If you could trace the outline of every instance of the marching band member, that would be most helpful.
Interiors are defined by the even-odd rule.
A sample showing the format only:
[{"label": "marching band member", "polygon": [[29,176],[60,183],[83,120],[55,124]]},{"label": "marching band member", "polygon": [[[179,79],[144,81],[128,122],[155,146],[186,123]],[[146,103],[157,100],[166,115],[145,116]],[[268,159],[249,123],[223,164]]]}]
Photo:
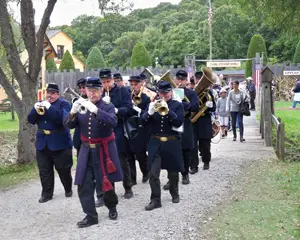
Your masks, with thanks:
[{"label": "marching band member", "polygon": [[[137,183],[136,176],[136,168],[135,159],[137,159],[139,163],[140,169],[143,175],[142,182],[144,183],[148,181],[149,177],[147,166],[147,146],[149,138],[149,129],[141,125],[138,128],[138,132],[136,137],[129,139],[132,155],[129,159],[130,163],[132,181],[134,185]],[[129,111],[133,111],[132,115],[136,115],[140,118],[140,115],[144,113],[151,101],[149,97],[143,92],[144,86],[142,83],[140,76],[131,76],[129,80],[132,90],[132,94],[133,108]]]},{"label": "marching band member", "polygon": [[151,201],[144,209],[148,211],[161,207],[161,193],[160,180],[159,178],[161,169],[166,169],[168,172],[168,176],[170,184],[170,193],[172,197],[172,202],[177,203],[180,201],[178,188],[179,176],[178,172],[183,172],[184,170],[182,155],[180,135],[178,132],[172,129],[180,127],[183,123],[184,117],[183,105],[179,102],[171,98],[173,93],[171,83],[162,80],[157,83],[157,90],[162,101],[157,101],[149,103],[148,110],[141,116],[142,124],[145,126],[149,125],[152,134],[148,146],[148,166],[150,170],[150,179],[149,179],[151,190]]},{"label": "marching band member", "polygon": [[130,93],[125,87],[119,87],[115,84],[110,70],[108,69],[102,69],[99,74],[100,78],[101,78],[104,90],[102,96],[104,101],[109,103],[110,101],[115,107],[115,112],[118,118],[117,126],[114,129],[116,137],[116,142],[120,161],[124,175],[123,184],[125,191],[124,198],[129,199],[133,197],[131,175],[129,162],[128,157],[130,153],[130,149],[128,140],[125,136],[124,127],[124,122],[125,118],[129,117],[130,111],[129,111],[132,107],[132,102],[131,98]]},{"label": "marching band member", "polygon": [[[211,115],[216,109],[216,104],[212,92],[209,88],[208,93],[212,100],[210,101],[206,101],[205,105],[206,105],[207,109],[206,110],[193,125],[194,127],[194,139],[195,143],[191,153],[190,174],[194,174],[198,172],[199,159],[198,154],[198,149],[204,165],[203,166],[203,170],[208,170],[210,166],[209,164],[211,159],[211,140],[213,136],[212,124]],[[201,76],[197,72],[196,75]]]},{"label": "marching band member", "polygon": [[[98,223],[98,215],[95,206],[94,193],[96,184],[101,184],[104,195],[104,204],[109,210],[109,219],[116,220],[118,216],[116,206],[118,203],[118,198],[114,189],[114,183],[122,180],[123,177],[121,167],[119,162],[113,129],[117,124],[117,118],[115,114],[115,108],[113,104],[104,102],[101,98],[102,92],[102,84],[99,78],[88,78],[86,83],[88,100],[79,99],[74,103],[69,116],[65,120],[66,127],[73,128],[79,125],[81,130],[81,136],[82,144],[80,149],[75,179],[75,184],[78,185],[78,195],[84,212],[86,216],[83,220],[78,222],[77,225],[80,228],[88,227]],[[86,109],[86,113],[78,114],[82,106]]]},{"label": "marching band member", "polygon": [[73,164],[72,155],[72,142],[69,129],[65,128],[63,124],[63,119],[69,112],[71,108],[70,104],[67,101],[60,97],[58,85],[54,84],[48,84],[47,90],[47,100],[45,101],[35,103],[34,107],[29,114],[27,118],[29,123],[38,125],[38,130],[36,136],[36,155],[39,172],[42,188],[41,198],[39,199],[39,203],[43,203],[52,200],[54,188],[54,174],[53,165],[58,173],[61,181],[64,187],[66,197],[72,197],[72,183],[71,168]]}]

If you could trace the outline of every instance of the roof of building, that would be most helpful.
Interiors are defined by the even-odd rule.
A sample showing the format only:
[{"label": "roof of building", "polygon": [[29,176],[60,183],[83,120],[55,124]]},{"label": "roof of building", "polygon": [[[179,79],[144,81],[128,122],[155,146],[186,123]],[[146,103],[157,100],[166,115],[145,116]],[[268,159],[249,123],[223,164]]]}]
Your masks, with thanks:
[{"label": "roof of building", "polygon": [[46,33],[49,38],[50,39],[57,35],[57,34],[61,32],[67,36],[71,41],[72,39],[72,42],[74,42],[72,38],[67,34],[63,31],[59,29],[57,30],[47,30]]},{"label": "roof of building", "polygon": [[243,69],[239,69],[241,70],[230,70],[214,71],[214,72],[219,75],[219,74],[228,75],[245,75],[245,70]]}]

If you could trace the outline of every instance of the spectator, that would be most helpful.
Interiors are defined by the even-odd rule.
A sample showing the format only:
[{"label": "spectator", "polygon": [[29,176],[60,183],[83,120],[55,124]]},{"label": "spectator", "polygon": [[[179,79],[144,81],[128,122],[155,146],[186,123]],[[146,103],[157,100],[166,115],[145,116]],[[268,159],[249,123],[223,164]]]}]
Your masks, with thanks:
[{"label": "spectator", "polygon": [[253,82],[253,81],[252,77],[249,77],[245,79],[248,80],[249,83],[247,85],[247,90],[249,91],[250,97],[250,110],[256,111],[255,110],[255,104],[256,92],[256,88]]},{"label": "spectator", "polygon": [[226,138],[224,137],[227,136],[229,118],[228,114],[229,115],[226,111],[227,93],[226,89],[224,88],[223,87],[220,91],[220,97],[217,101],[216,106],[216,112],[219,117],[220,127],[221,125],[222,138]]},{"label": "spectator", "polygon": [[294,95],[293,103],[292,108],[295,109],[296,109],[296,106],[298,102],[300,105],[300,79],[298,79],[300,78],[296,79],[296,84],[295,88],[292,89],[292,91]]}]

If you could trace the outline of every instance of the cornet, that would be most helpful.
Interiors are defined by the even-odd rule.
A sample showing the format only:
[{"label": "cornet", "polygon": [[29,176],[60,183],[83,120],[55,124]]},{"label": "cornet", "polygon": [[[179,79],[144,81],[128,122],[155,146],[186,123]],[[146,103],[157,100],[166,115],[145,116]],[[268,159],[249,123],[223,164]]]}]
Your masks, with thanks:
[{"label": "cornet", "polygon": [[143,84],[142,89],[141,87],[140,91],[138,95],[135,95],[134,94],[134,88],[132,91],[132,95],[134,95],[133,98],[133,101],[136,106],[142,103],[142,100],[141,95],[143,92],[145,84]]},{"label": "cornet", "polygon": [[154,107],[155,111],[156,112],[157,112],[162,116],[164,116],[168,114],[168,109],[165,105],[167,104],[165,100],[163,99],[158,99],[160,100],[156,100],[155,103]]},{"label": "cornet", "polygon": [[[83,98],[80,95],[75,92],[72,88],[68,87],[64,92],[64,94],[67,93],[73,96],[72,100],[72,104],[74,104],[74,102],[80,99],[81,98]],[[82,114],[86,114],[87,112],[87,108],[81,105],[80,106],[79,113]]]},{"label": "cornet", "polygon": [[[44,106],[40,106],[40,107],[36,109],[37,113],[42,116],[43,115],[45,114],[45,107]],[[47,99],[50,100],[50,98]]]}]

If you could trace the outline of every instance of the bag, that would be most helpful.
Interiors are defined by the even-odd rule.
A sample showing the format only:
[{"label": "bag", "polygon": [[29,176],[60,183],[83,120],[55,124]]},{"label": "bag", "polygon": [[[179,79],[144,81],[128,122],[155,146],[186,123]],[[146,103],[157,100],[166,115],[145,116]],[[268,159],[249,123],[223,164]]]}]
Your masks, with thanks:
[{"label": "bag", "polygon": [[240,104],[240,113],[244,116],[249,116],[251,115],[250,111],[249,102],[246,102],[244,98],[242,98],[242,100]]}]

